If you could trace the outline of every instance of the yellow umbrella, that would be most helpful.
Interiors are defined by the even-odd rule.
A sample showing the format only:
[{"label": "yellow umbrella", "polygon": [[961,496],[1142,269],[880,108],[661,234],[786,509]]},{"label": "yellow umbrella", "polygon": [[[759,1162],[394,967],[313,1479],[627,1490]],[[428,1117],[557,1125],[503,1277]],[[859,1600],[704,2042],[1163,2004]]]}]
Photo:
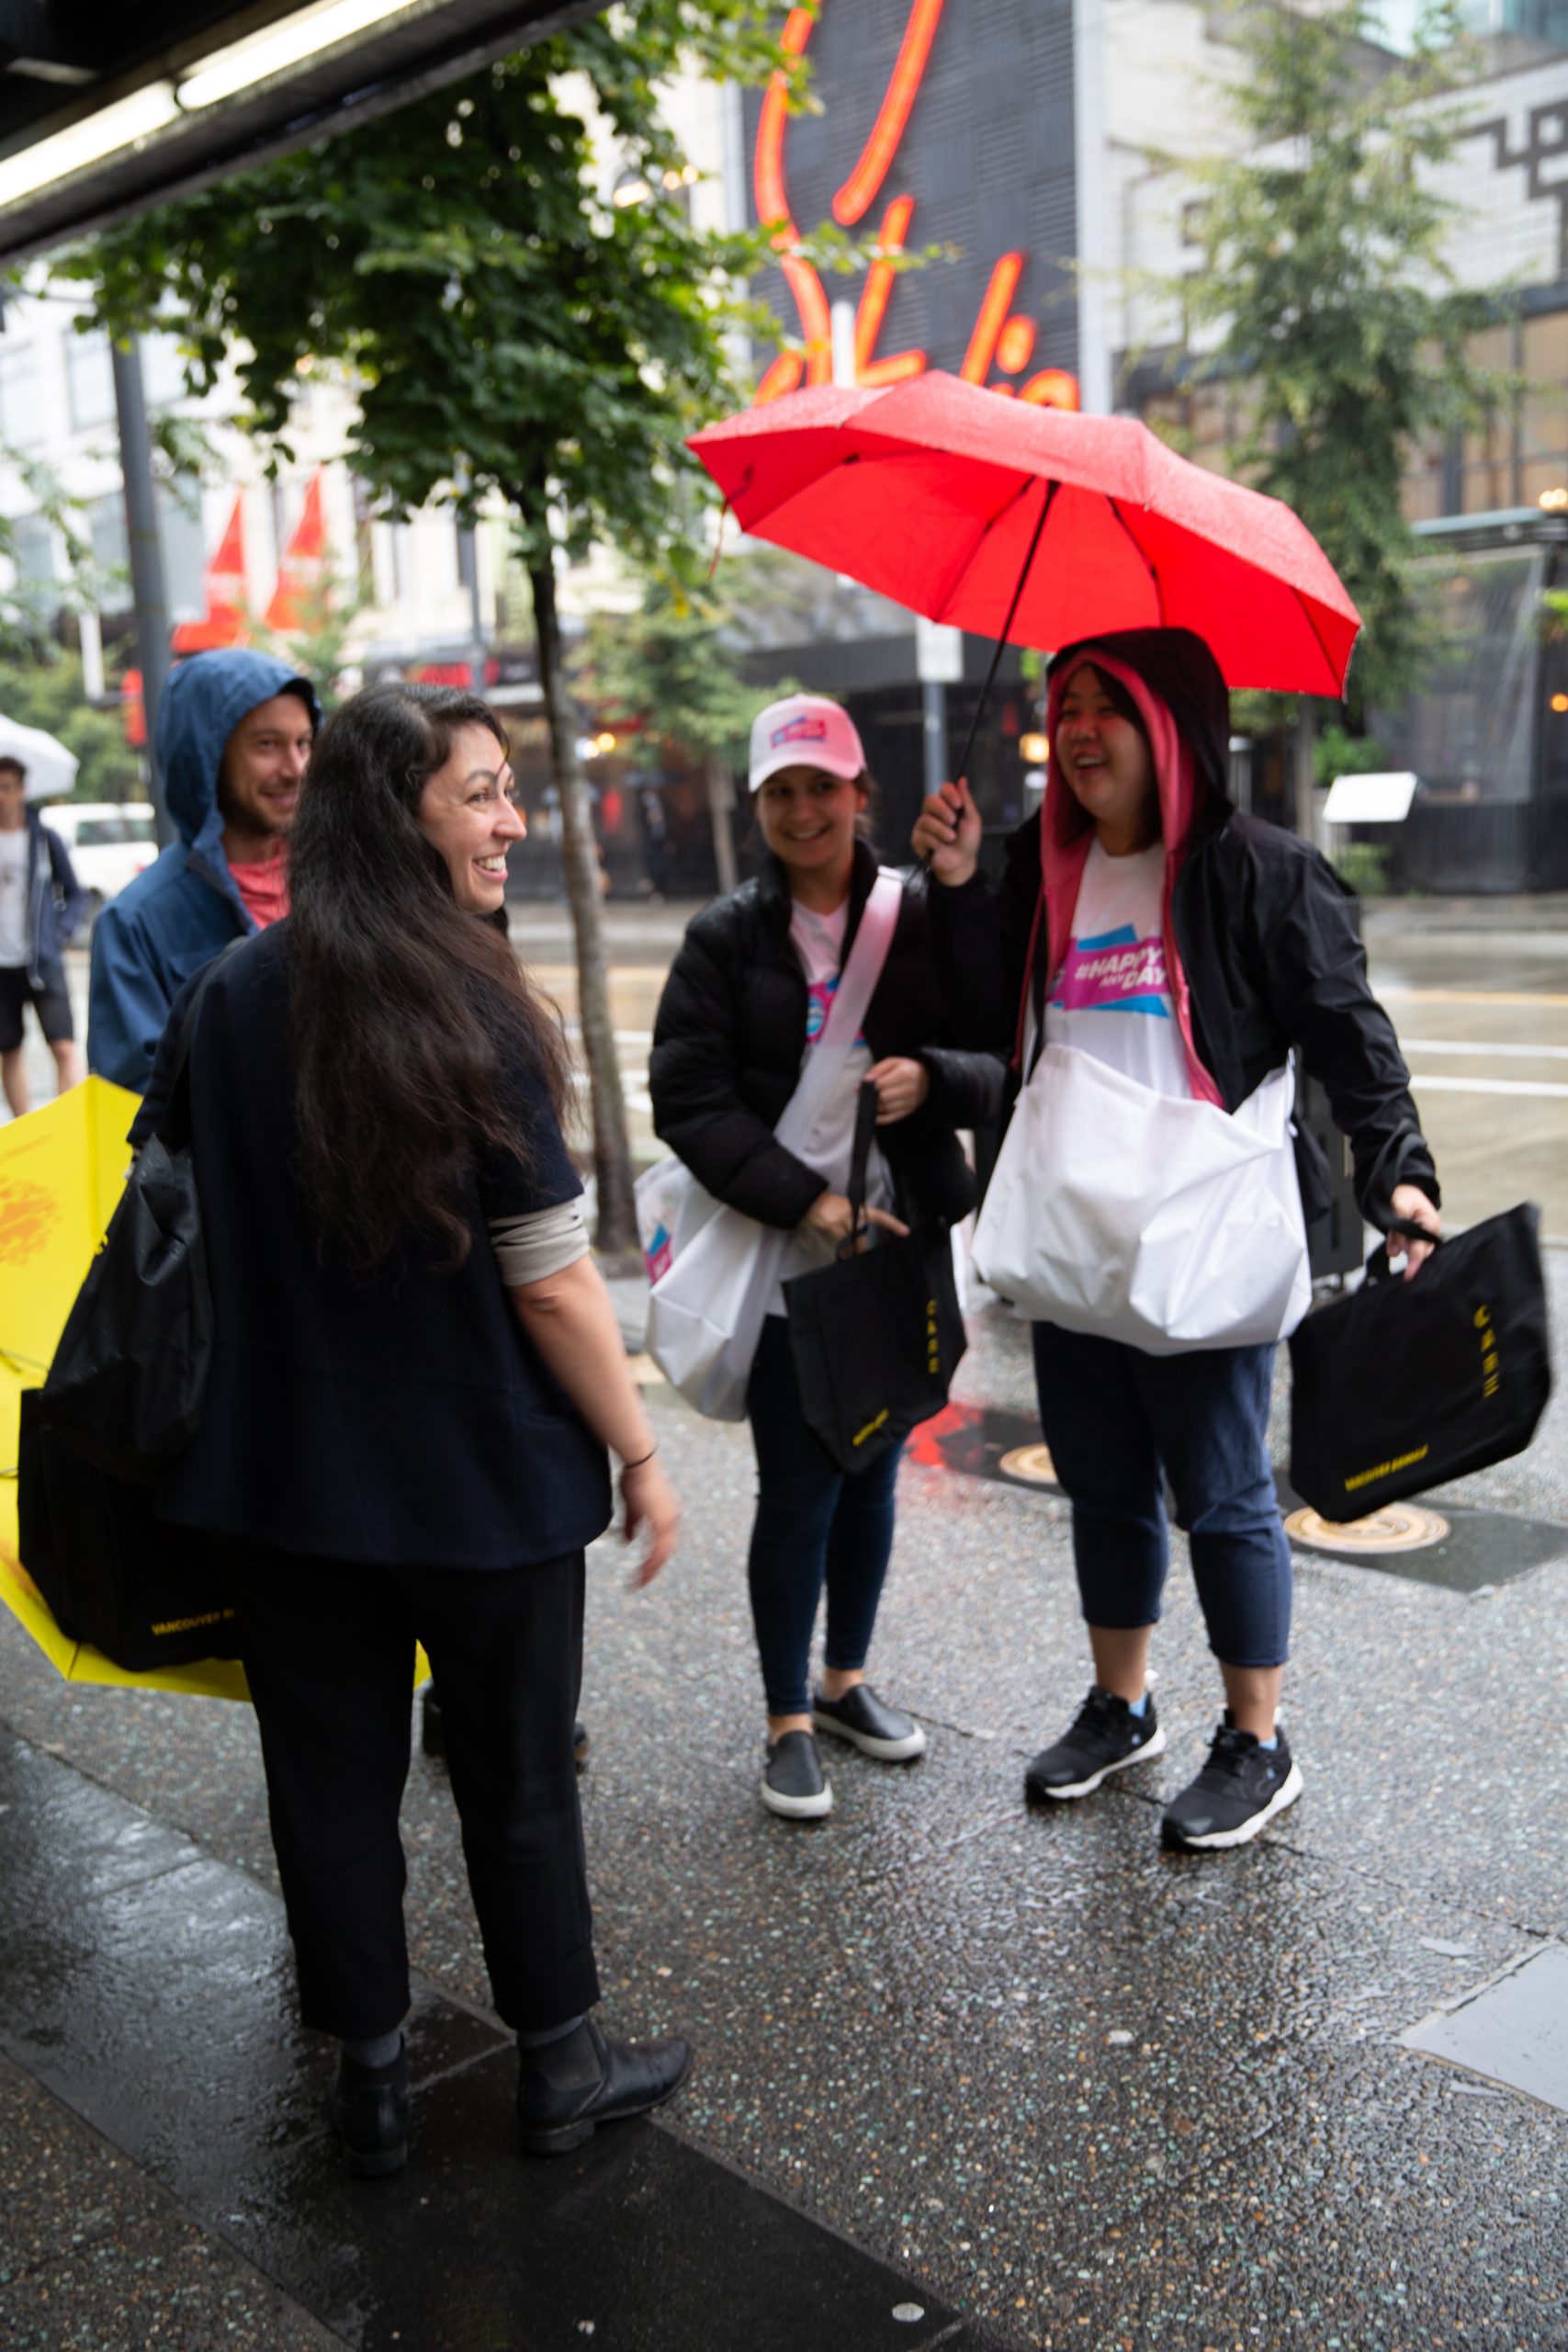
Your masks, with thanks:
[{"label": "yellow umbrella", "polygon": [[[138,1671],[123,1668],[89,1645],[63,1634],[19,1557],[16,1476],[21,1391],[41,1385],[76,1294],[123,1191],[130,1153],[125,1139],[139,1104],[139,1097],[95,1075],[45,1107],[0,1128],[0,1600],[65,1678],[79,1682],[250,1700],[243,1668],[237,1660],[210,1659]],[[430,1674],[423,1648],[415,1649],[415,1684]]]},{"label": "yellow umbrella", "polygon": [[79,1286],[119,1198],[130,1156],[125,1138],[138,1105],[137,1096],[96,1076],[46,1106],[0,1128],[0,1599],[67,1680],[249,1699],[243,1670],[237,1661],[213,1659],[143,1672],[130,1671],[61,1632],[18,1555],[16,1477],[20,1393],[41,1383]]}]

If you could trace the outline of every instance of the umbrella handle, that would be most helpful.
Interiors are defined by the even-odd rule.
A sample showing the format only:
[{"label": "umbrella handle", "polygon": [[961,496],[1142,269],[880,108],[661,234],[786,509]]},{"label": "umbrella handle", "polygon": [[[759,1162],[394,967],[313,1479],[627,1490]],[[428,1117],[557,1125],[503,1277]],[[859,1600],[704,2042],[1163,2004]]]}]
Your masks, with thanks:
[{"label": "umbrella handle", "polygon": [[1004,650],[1059,485],[1055,479],[1048,483],[1039,516],[1025,556],[1002,628],[993,650],[956,774],[965,775],[981,721]]},{"label": "umbrella handle", "polygon": [[[954,775],[964,779],[997,671],[1059,484],[1055,479],[1048,483],[1039,516],[1026,553],[1001,631],[994,648]],[[927,853],[916,869],[921,877],[929,876],[932,853]]]}]

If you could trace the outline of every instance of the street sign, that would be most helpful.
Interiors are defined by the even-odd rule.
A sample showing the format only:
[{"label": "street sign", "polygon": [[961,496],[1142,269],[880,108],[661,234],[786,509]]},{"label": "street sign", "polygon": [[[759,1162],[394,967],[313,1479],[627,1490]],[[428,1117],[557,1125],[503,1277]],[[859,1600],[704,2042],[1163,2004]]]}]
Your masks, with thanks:
[{"label": "street sign", "polygon": [[964,642],[962,630],[916,616],[917,675],[923,684],[956,684],[962,683],[964,673]]},{"label": "street sign", "polygon": [[1324,808],[1325,821],[1335,824],[1402,822],[1409,812],[1417,786],[1417,776],[1409,771],[1342,775],[1332,783]]}]

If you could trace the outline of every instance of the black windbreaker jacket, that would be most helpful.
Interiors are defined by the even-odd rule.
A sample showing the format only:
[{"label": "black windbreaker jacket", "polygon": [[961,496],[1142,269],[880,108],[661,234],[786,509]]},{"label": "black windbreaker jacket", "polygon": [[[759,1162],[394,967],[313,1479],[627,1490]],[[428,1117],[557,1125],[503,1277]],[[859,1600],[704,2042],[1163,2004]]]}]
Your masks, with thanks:
[{"label": "black windbreaker jacket", "polygon": [[[1172,907],[1177,950],[1189,984],[1196,1048],[1233,1112],[1294,1046],[1301,1063],[1325,1087],[1335,1123],[1351,1143],[1356,1195],[1367,1220],[1385,1230],[1393,1214],[1389,1195],[1399,1182],[1415,1182],[1438,1204],[1440,1194],[1392,1023],[1371,993],[1345,888],[1325,860],[1310,845],[1259,819],[1239,812],[1212,790],[1174,885]],[[931,884],[930,933],[935,967],[963,1044],[1013,1054],[1029,936],[1041,889],[1040,822],[1031,818],[1009,838],[999,889],[980,874],[958,888]],[[1303,1131],[1296,1139],[1303,1209],[1309,1222],[1328,1206],[1327,1171],[1314,1141]],[[1043,936],[1035,956],[1032,984],[1038,1021],[1052,956]]]},{"label": "black windbreaker jacket", "polygon": [[[789,937],[791,904],[784,869],[770,856],[763,872],[695,917],[670,972],[656,1020],[649,1078],[656,1132],[713,1195],[763,1223],[793,1228],[823,1190],[823,1178],[779,1143],[772,1131],[796,1085],[806,1042],[807,982]],[[877,1132],[901,1214],[911,1223],[962,1216],[975,1204],[975,1182],[954,1131],[993,1119],[999,1112],[1005,1080],[1003,1062],[990,1052],[955,1050],[927,949],[925,897],[908,890],[863,1028],[874,1059],[901,1055],[921,1061],[931,1080],[927,1100],[911,1116]],[[878,868],[874,854],[862,842],[856,848],[844,951],[847,956]]]}]

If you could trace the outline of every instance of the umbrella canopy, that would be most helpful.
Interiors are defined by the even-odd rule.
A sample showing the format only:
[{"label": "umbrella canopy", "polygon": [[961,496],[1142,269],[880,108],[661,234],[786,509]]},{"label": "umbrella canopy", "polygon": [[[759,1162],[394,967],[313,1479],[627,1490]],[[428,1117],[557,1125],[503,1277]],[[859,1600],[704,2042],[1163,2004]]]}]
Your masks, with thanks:
[{"label": "umbrella canopy", "polygon": [[702,430],[689,441],[745,530],[848,575],[928,617],[975,633],[1050,650],[1108,630],[1162,626],[1189,628],[1209,643],[1230,686],[1339,695],[1360,619],[1328,560],[1301,521],[1283,504],[1180,458],[1138,421],[1025,406],[936,370],[884,392],[826,386],[792,394]]},{"label": "umbrella canopy", "polygon": [[0,757],[19,761],[25,770],[25,790],[28,800],[39,800],[66,797],[73,791],[79,765],[78,758],[51,734],[0,716]]},{"label": "umbrella canopy", "polygon": [[[62,1632],[19,1556],[16,1481],[21,1391],[41,1385],[80,1285],[124,1189],[130,1152],[125,1139],[140,1102],[136,1095],[95,1075],[47,1105],[0,1128],[0,1601],[68,1680],[249,1701],[244,1668],[236,1660],[211,1659],[132,1671]],[[416,1685],[430,1674],[423,1648],[415,1647],[413,1680]]]},{"label": "umbrella canopy", "polygon": [[41,1384],[73,1299],[122,1191],[130,1153],[125,1140],[139,1098],[100,1078],[94,1078],[0,1131],[0,1600],[68,1680],[248,1698],[243,1668],[235,1661],[210,1660],[141,1673],[130,1671],[61,1632],[18,1556],[16,1468],[20,1392]]}]

